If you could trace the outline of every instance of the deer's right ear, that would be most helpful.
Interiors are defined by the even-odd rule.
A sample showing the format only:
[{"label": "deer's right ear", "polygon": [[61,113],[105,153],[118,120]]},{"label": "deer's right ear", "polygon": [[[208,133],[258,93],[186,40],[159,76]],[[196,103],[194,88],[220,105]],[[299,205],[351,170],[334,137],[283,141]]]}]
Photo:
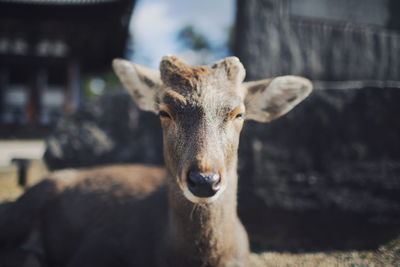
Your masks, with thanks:
[{"label": "deer's right ear", "polygon": [[131,93],[132,97],[139,108],[146,111],[150,111],[156,113],[155,102],[156,94],[160,89],[162,85],[159,72],[133,63],[127,60],[123,59],[114,59],[112,63],[113,68],[115,72],[125,88]]}]

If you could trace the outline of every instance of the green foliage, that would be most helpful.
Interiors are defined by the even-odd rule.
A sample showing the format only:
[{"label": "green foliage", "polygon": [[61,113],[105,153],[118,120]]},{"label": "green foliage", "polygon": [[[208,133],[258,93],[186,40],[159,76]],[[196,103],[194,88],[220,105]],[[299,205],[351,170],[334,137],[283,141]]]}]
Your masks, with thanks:
[{"label": "green foliage", "polygon": [[211,46],[208,40],[203,34],[198,32],[194,27],[193,25],[187,25],[182,28],[178,34],[178,40],[182,42],[184,46],[188,47],[190,49],[197,51],[205,49],[210,50]]}]

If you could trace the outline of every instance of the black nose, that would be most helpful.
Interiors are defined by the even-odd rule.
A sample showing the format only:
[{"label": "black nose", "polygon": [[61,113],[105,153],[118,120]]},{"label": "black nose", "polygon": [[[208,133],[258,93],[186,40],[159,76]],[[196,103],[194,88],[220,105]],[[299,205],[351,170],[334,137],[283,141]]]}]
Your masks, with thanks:
[{"label": "black nose", "polygon": [[215,173],[205,173],[193,172],[189,172],[187,181],[188,183],[188,187],[191,193],[198,197],[202,197],[202,198],[214,196],[218,191],[220,188],[220,183],[221,179],[219,174]]}]

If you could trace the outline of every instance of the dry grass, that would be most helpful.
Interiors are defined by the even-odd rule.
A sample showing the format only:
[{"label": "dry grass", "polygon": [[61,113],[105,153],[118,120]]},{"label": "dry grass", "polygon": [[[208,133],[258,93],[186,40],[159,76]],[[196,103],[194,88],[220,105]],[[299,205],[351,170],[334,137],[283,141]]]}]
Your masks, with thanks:
[{"label": "dry grass", "polygon": [[389,243],[382,246],[377,251],[354,251],[332,252],[306,253],[301,253],[297,254],[291,253],[285,253],[267,252],[256,254],[252,254],[251,261],[252,259],[252,266],[256,267],[275,266],[279,267],[282,266],[321,267],[340,266],[385,267],[400,267],[400,236]]},{"label": "dry grass", "polygon": [[[24,190],[17,184],[18,180],[18,176],[17,169],[16,165],[9,165],[11,166],[0,167],[0,202],[10,201],[15,199],[22,194]],[[27,181],[29,187],[41,180],[48,172],[47,168],[42,160],[33,160],[31,163],[27,173],[28,180]]]},{"label": "dry grass", "polygon": [[375,252],[371,251],[349,251],[347,252],[330,252],[308,253],[292,254],[294,253],[286,253],[266,252],[258,254],[252,254],[251,261],[252,259],[252,266],[256,267],[275,266],[279,267],[282,266],[317,267],[344,266],[385,266],[400,266],[390,259],[383,256],[379,251]]}]

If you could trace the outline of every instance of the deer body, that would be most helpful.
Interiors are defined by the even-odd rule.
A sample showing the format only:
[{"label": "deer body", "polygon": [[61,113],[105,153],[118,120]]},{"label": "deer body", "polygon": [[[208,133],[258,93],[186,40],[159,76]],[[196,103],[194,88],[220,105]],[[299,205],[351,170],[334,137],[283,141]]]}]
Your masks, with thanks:
[{"label": "deer body", "polygon": [[[239,59],[231,57],[217,62],[211,67],[203,66],[190,67],[176,57],[164,57],[160,65],[160,73],[123,60],[115,60],[113,64],[116,73],[139,107],[145,110],[159,114],[163,131],[165,169],[141,166],[112,166],[99,168],[56,172],[48,179],[34,187],[17,201],[0,210],[0,215],[8,213],[8,219],[0,219],[0,246],[10,245],[12,240],[23,241],[34,227],[40,234],[47,266],[248,266],[249,248],[247,234],[237,215],[237,150],[244,117],[260,121],[269,121],[286,113],[310,93],[312,86],[308,80],[300,77],[287,76],[243,84],[245,73]],[[16,224],[19,217],[35,224]]]}]

